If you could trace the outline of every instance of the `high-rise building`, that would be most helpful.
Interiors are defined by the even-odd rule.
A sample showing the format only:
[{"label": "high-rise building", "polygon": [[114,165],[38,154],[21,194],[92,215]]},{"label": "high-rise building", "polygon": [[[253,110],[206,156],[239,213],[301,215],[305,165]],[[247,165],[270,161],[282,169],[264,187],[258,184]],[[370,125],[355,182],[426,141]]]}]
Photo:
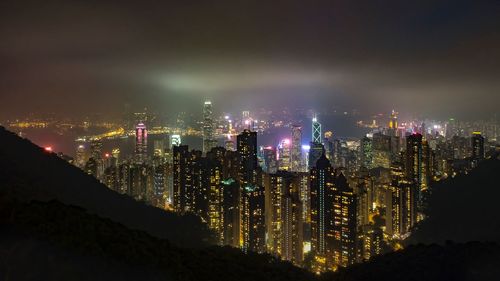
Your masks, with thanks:
[{"label": "high-rise building", "polygon": [[120,163],[120,158],[121,160],[120,156],[121,152],[119,148],[114,148],[113,147],[112,152],[111,154],[113,158],[115,158],[117,163]]},{"label": "high-rise building", "polygon": [[416,193],[415,197],[417,204],[417,209],[420,210],[423,204],[423,199],[422,192],[428,189],[431,170],[431,156],[430,149],[426,141],[424,141],[421,134],[413,134],[407,137],[405,172],[406,173],[406,177],[416,185]]},{"label": "high-rise building", "polygon": [[251,184],[246,184],[241,188],[240,215],[241,218],[240,223],[240,248],[246,253],[250,251],[253,252],[262,253],[266,251],[265,236],[266,231],[265,222],[265,195],[264,188],[260,186]]},{"label": "high-rise building", "polygon": [[88,159],[86,154],[85,145],[81,144],[79,145],[78,146],[76,152],[75,165],[80,168],[82,169],[85,167],[85,163],[86,163]]},{"label": "high-rise building", "polygon": [[321,156],[325,154],[325,150],[323,144],[314,142],[311,142],[309,151],[308,156],[308,168],[311,169],[316,166],[316,163]]},{"label": "high-rise building", "polygon": [[300,196],[301,182],[300,174],[282,171],[275,174],[270,174],[266,176],[265,184],[266,198],[266,208],[267,246],[269,252],[284,259],[293,262],[294,264],[301,265],[303,258],[303,221],[302,204]]},{"label": "high-rise building", "polygon": [[336,175],[335,171],[324,154],[317,160],[317,165],[311,171],[310,177],[311,207],[311,237],[312,251],[315,256],[313,264],[313,269],[318,272],[334,269],[340,266],[344,267],[354,263],[356,259],[357,203],[353,189],[349,187],[347,180],[343,174]]},{"label": "high-rise building", "polygon": [[371,139],[367,137],[365,137],[361,139],[360,146],[360,160],[361,167],[368,168],[366,169],[371,169],[372,167],[373,158],[372,143]]},{"label": "high-rise building", "polygon": [[335,175],[335,171],[324,154],[322,154],[317,163],[311,170],[310,175],[311,212],[311,240],[312,252],[314,253],[316,262],[315,270],[321,272],[326,270],[327,264],[326,260],[333,260],[330,250],[329,245],[332,245],[328,241],[332,239],[334,233],[331,223],[333,220],[333,198]]},{"label": "high-rise building", "polygon": [[325,153],[325,150],[323,145],[321,141],[321,125],[318,121],[316,115],[312,120],[312,140],[310,145],[308,164],[308,168],[310,169],[316,166],[316,163],[319,158]]},{"label": "high-rise building", "polygon": [[336,168],[342,167],[344,166],[342,162],[342,149],[343,151],[342,143],[340,139],[334,139],[333,142],[333,150],[332,154],[333,156],[332,165]]},{"label": "high-rise building", "polygon": [[381,167],[389,169],[391,163],[392,157],[391,140],[391,136],[380,133],[374,134],[371,142],[372,156],[372,167],[374,168]]},{"label": "high-rise building", "polygon": [[302,129],[300,125],[292,125],[292,136],[291,143],[292,141],[291,156],[291,171],[298,172],[302,171]]},{"label": "high-rise building", "polygon": [[277,159],[276,154],[276,149],[271,146],[267,146],[269,147],[264,147],[263,146],[262,151],[264,162],[263,168],[265,173],[276,173],[278,169]]},{"label": "high-rise building", "polygon": [[388,133],[390,136],[396,136],[398,133],[398,125],[397,114],[399,113],[394,110],[392,110],[389,120],[389,124]]},{"label": "high-rise building", "polygon": [[138,123],[135,129],[135,157],[136,163],[142,163],[146,162],[147,158],[147,129],[145,124],[141,122],[139,123]]},{"label": "high-rise building", "polygon": [[314,118],[312,120],[312,142],[315,143],[321,143],[321,125],[318,121],[316,116],[314,116]]},{"label": "high-rise building", "polygon": [[207,163],[205,167],[207,179],[208,188],[206,196],[208,197],[208,227],[216,234],[218,243],[219,245],[223,245],[224,241],[224,231],[223,198],[223,191],[222,186],[223,174],[224,148],[214,148],[209,152],[207,154]]},{"label": "high-rise building", "polygon": [[102,141],[98,139],[92,139],[90,145],[90,157],[95,159],[96,160],[101,160],[102,158]]},{"label": "high-rise building", "polygon": [[172,134],[170,137],[170,143],[169,147],[170,149],[174,146],[180,146],[182,142],[181,141],[181,136],[177,134]]},{"label": "high-rise building", "polygon": [[324,139],[325,155],[329,161],[333,162],[334,158],[333,156],[334,148],[333,132],[332,131],[328,131],[324,133]]},{"label": "high-rise building", "polygon": [[333,199],[333,239],[334,237],[333,247],[334,265],[344,267],[354,264],[356,260],[356,247],[357,225],[357,202],[356,197],[352,188],[350,188],[344,175],[342,173],[336,177]]},{"label": "high-rise building", "polygon": [[239,172],[239,182],[244,186],[255,183],[255,172],[258,166],[257,153],[257,133],[249,130],[245,130],[237,136],[237,151],[239,155],[240,159]]},{"label": "high-rise building", "polygon": [[103,181],[104,167],[102,156],[102,141],[98,139],[92,139],[90,143],[90,153],[91,157],[90,157],[86,164],[86,167],[88,166],[89,169],[86,168],[87,172],[88,173],[94,175],[98,180]]},{"label": "high-rise building", "polygon": [[156,157],[164,158],[165,148],[165,143],[163,139],[159,139],[161,140],[154,140],[153,145],[154,150],[153,151],[153,155]]},{"label": "high-rise building", "polygon": [[223,245],[228,245],[236,248],[240,248],[240,188],[237,182],[233,178],[229,178],[222,181],[222,216],[222,225],[223,241]]},{"label": "high-rise building", "polygon": [[481,134],[481,132],[473,132],[472,139],[471,137],[472,153],[472,160],[478,161],[483,160],[485,156],[484,143],[484,138]]},{"label": "high-rise building", "polygon": [[226,138],[225,145],[225,149],[229,151],[235,151],[235,144],[233,140],[232,140],[230,136],[229,136],[227,140]]},{"label": "high-rise building", "polygon": [[265,199],[264,188],[259,184],[262,182],[261,173],[258,167],[257,150],[257,133],[249,130],[245,130],[237,136],[237,151],[239,158],[238,181],[241,185],[240,210],[240,246],[245,252],[252,251],[261,253],[265,251]]},{"label": "high-rise building", "polygon": [[291,154],[292,150],[291,149],[291,144],[292,146],[290,139],[283,139],[280,143],[278,147],[278,170],[289,171],[291,170]]},{"label": "high-rise building", "polygon": [[176,212],[194,211],[195,204],[194,185],[194,172],[193,170],[195,166],[196,156],[190,152],[187,145],[173,146],[173,205]]},{"label": "high-rise building", "polygon": [[214,132],[214,126],[215,126],[213,118],[213,113],[212,102],[210,101],[205,101],[203,109],[203,153],[206,153],[216,146],[216,142]]},{"label": "high-rise building", "polygon": [[152,202],[154,206],[161,208],[165,208],[165,202],[166,204],[165,198],[166,192],[166,168],[165,164],[160,164],[154,167],[153,166],[154,171],[153,180],[153,189]]},{"label": "high-rise building", "polygon": [[391,185],[389,189],[389,193],[386,197],[386,232],[396,238],[401,239],[408,237],[411,229],[417,221],[417,205],[416,196],[417,186],[411,181],[407,180],[401,164],[397,163],[393,163],[391,167]]}]

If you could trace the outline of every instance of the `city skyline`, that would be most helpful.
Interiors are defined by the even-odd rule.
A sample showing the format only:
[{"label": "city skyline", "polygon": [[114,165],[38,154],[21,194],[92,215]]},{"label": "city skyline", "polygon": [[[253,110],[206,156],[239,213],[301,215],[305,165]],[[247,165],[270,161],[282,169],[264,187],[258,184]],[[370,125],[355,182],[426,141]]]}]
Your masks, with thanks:
[{"label": "city skyline", "polygon": [[497,280],[488,275],[500,275],[500,227],[494,211],[499,195],[497,174],[500,166],[500,2],[495,0],[325,1],[274,0],[270,1],[222,0],[197,2],[185,1],[12,0],[0,2],[0,203],[1,252],[0,279],[151,280],[287,280],[291,281],[346,280]]}]

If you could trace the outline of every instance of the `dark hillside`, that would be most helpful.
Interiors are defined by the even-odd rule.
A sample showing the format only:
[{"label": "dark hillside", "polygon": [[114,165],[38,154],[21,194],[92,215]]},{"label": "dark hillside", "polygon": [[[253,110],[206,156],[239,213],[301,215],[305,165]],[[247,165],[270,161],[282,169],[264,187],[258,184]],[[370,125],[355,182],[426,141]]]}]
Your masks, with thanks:
[{"label": "dark hillside", "polygon": [[413,244],[420,243],[430,244],[435,243],[444,243],[448,240],[456,242],[485,241],[500,243],[500,217],[498,213],[500,209],[500,160],[493,156],[491,159],[484,161],[467,175],[462,175],[444,181],[434,186],[430,197],[427,217],[414,233],[409,242]]},{"label": "dark hillside", "polygon": [[28,202],[32,200],[47,201],[55,199],[63,203],[81,207],[92,213],[120,223],[130,228],[145,231],[158,237],[167,239],[174,244],[186,247],[196,247],[208,244],[210,235],[203,223],[195,216],[181,216],[152,207],[136,201],[129,197],[112,191],[92,177],[53,154],[45,151],[28,140],[21,138],[0,126],[0,188],[1,192],[19,200]]}]

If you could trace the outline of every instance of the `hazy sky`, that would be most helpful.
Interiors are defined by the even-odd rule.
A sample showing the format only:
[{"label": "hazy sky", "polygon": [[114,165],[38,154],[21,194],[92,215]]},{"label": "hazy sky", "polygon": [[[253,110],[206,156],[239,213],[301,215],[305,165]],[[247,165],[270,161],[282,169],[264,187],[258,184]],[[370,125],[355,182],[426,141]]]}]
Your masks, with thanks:
[{"label": "hazy sky", "polygon": [[211,98],[219,110],[233,106],[239,109],[253,105],[282,104],[291,107],[302,105],[321,108],[339,106],[375,111],[388,111],[393,108],[403,111],[441,116],[486,116],[498,110],[500,103],[500,0],[475,1],[374,1],[188,1],[42,1],[5,0],[0,2],[0,117],[6,118],[18,114],[53,111],[74,114],[103,111],[120,112],[126,102],[135,107],[151,106],[158,110],[173,111],[189,107],[199,111],[204,98]]}]

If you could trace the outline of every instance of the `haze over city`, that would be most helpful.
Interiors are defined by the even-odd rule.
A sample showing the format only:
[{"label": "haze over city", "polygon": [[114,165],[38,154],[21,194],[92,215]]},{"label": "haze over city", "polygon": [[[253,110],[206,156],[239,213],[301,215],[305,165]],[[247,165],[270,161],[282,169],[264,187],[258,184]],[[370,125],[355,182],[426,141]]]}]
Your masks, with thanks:
[{"label": "haze over city", "polygon": [[336,1],[187,1],[7,0],[0,3],[0,280],[39,280],[324,281],[500,280],[500,222],[495,210],[500,196],[498,173],[500,169],[500,1],[472,1]]},{"label": "haze over city", "polygon": [[168,1],[57,1],[3,1],[0,5],[0,54],[2,61],[0,106],[2,118],[49,112],[70,116],[82,116],[91,113],[119,114],[126,103],[138,108],[148,107],[158,111],[168,112],[177,110],[196,111],[200,100],[211,99],[222,108],[245,109],[264,106],[310,107],[320,111],[334,107],[371,113],[391,111],[395,107],[401,112],[428,117],[490,118],[500,102],[498,72],[500,42],[498,32],[500,10],[496,1],[398,1],[346,3],[342,1],[320,1],[311,5],[302,1],[214,1],[199,3],[184,3]]}]

